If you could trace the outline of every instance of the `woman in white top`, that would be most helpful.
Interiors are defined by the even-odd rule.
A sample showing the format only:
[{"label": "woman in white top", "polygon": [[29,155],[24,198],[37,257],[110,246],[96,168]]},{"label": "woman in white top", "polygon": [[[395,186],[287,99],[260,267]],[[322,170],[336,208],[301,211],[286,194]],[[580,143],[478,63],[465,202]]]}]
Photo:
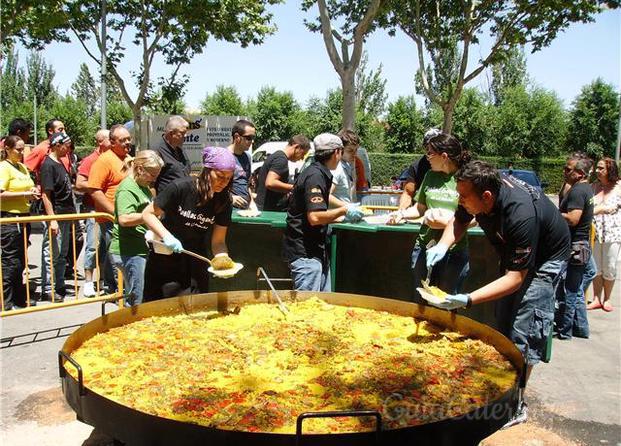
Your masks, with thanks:
[{"label": "woman in white top", "polygon": [[588,307],[588,309],[596,309],[601,308],[605,311],[609,312],[613,310],[610,300],[617,273],[617,265],[621,248],[621,184],[618,167],[612,158],[605,157],[597,162],[596,171],[598,181],[593,184],[594,194],[594,221],[596,234],[593,254],[597,267],[597,274],[593,282],[595,299]]}]

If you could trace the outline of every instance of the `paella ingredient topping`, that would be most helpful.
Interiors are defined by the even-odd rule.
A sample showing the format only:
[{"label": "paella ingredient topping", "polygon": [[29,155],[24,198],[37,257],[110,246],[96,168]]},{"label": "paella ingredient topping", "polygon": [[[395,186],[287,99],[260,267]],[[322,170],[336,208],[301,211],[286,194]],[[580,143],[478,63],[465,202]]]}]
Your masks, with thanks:
[{"label": "paella ingredient topping", "polygon": [[[237,314],[210,312],[151,317],[98,334],[85,342],[71,355],[83,368],[85,386],[101,395],[137,410],[162,417],[224,429],[264,432],[294,433],[297,416],[302,412],[359,409],[380,410],[386,428],[406,427],[462,415],[498,398],[515,384],[516,373],[511,363],[493,347],[483,342],[414,318],[368,309],[332,305],[314,297],[305,301],[288,304],[290,311],[286,319],[275,305],[263,304],[247,305]],[[304,431],[317,433],[373,430],[375,420],[363,418],[321,418],[304,421]],[[78,372],[67,362],[65,368],[76,378]]]},{"label": "paella ingredient topping", "polygon": [[235,265],[232,259],[227,255],[223,255],[221,256],[216,256],[211,262],[212,266],[214,270],[226,270],[231,269],[235,267]]}]

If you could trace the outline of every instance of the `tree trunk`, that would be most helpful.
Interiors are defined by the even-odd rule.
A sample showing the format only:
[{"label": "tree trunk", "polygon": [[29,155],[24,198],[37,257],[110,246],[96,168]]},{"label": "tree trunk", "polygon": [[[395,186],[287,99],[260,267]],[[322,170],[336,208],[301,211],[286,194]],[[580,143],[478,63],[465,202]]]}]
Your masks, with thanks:
[{"label": "tree trunk", "polygon": [[355,124],[355,108],[356,104],[355,93],[355,69],[346,69],[342,78],[341,78],[343,98],[342,119],[342,125],[343,129],[354,130]]},{"label": "tree trunk", "polygon": [[141,120],[142,116],[142,111],[140,106],[136,106],[132,108],[133,114],[134,128],[133,133],[133,141],[137,151],[147,149],[147,147],[143,147],[142,134],[142,124]]},{"label": "tree trunk", "polygon": [[451,134],[453,125],[453,116],[455,105],[449,102],[443,108],[443,123],[442,130],[444,133]]}]

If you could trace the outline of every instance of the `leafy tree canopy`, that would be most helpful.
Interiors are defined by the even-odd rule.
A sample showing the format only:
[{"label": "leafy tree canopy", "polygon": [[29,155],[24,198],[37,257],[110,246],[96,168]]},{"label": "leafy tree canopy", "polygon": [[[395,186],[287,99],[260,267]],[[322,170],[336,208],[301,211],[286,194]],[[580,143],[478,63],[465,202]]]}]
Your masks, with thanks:
[{"label": "leafy tree canopy", "polygon": [[619,94],[612,85],[599,78],[588,85],[584,86],[576,99],[570,112],[570,120],[567,145],[576,151],[587,151],[596,156],[606,155],[613,157],[616,144],[619,118]]}]

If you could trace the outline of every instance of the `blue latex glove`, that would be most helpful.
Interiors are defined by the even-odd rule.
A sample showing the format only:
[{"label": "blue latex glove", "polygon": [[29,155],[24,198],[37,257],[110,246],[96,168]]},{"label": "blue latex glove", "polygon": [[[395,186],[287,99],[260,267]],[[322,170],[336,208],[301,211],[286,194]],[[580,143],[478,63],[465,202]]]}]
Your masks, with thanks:
[{"label": "blue latex glove", "polygon": [[448,250],[447,246],[441,243],[440,243],[426,250],[426,265],[427,269],[431,268],[443,258],[446,254]]},{"label": "blue latex glove", "polygon": [[361,221],[364,215],[360,205],[351,203],[346,205],[347,207],[347,211],[345,215],[345,222],[349,222],[354,223]]},{"label": "blue latex glove", "polygon": [[445,300],[439,303],[429,303],[432,305],[439,308],[447,310],[454,310],[467,307],[470,301],[468,294],[462,294],[450,295],[450,294],[445,296]]},{"label": "blue latex glove", "polygon": [[184,249],[181,242],[175,237],[171,234],[169,233],[163,237],[162,241],[165,246],[173,251],[173,252],[178,253],[182,251]]}]

